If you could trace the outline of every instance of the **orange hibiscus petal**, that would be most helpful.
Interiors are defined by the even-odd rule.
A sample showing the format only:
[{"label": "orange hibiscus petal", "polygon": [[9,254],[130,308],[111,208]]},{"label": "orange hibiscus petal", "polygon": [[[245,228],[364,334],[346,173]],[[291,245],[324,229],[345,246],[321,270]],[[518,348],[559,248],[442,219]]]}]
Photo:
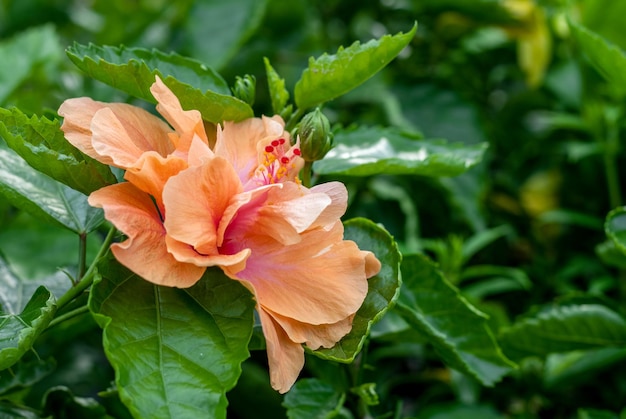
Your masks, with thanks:
[{"label": "orange hibiscus petal", "polygon": [[205,132],[202,117],[200,112],[196,110],[183,110],[179,100],[176,96],[163,82],[157,75],[154,83],[153,83],[150,89],[152,94],[158,103],[156,107],[158,112],[174,127],[179,138],[176,149],[183,152],[187,152],[194,135],[198,136],[208,145],[207,136]]},{"label": "orange hibiscus petal", "polygon": [[265,336],[270,376],[270,381],[273,388],[282,394],[288,391],[292,387],[304,365],[304,350],[301,344],[293,342],[286,334],[279,324],[275,322],[272,316],[263,309],[261,307],[258,311],[260,318],[264,335]]},{"label": "orange hibiscus petal", "polygon": [[96,112],[108,105],[91,99],[86,97],[67,99],[61,105],[57,113],[64,118],[61,129],[64,133],[67,140],[75,147],[87,155],[105,164],[112,164],[113,162],[111,158],[107,156],[102,156],[95,151],[92,144],[91,122]]},{"label": "orange hibiscus petal", "polygon": [[[356,312],[365,298],[368,287],[366,276],[366,258],[364,252],[360,251],[354,242],[342,240],[343,227],[339,221],[330,230],[316,229],[303,233],[299,243],[287,246],[260,236],[251,235],[239,239],[239,248],[250,248],[252,252],[246,263],[246,268],[239,272],[232,272],[227,267],[223,270],[231,277],[248,281],[254,286],[258,303],[279,315],[310,324],[328,324],[335,323]],[[229,254],[239,250],[236,246],[237,242],[233,241]]]},{"label": "orange hibiscus petal", "polygon": [[310,349],[315,350],[321,347],[329,348],[334,346],[339,340],[349,333],[352,327],[352,321],[354,316],[350,316],[335,323],[329,324],[312,325],[296,321],[292,319],[272,313],[273,318],[281,327],[292,341],[299,343],[305,343]]},{"label": "orange hibiscus petal", "polygon": [[152,196],[155,200],[163,217],[165,217],[165,210],[162,201],[162,194],[165,183],[172,177],[188,167],[187,162],[180,158],[173,155],[167,157],[163,157],[155,152],[151,151],[143,154],[135,164],[126,171],[124,178],[134,185],[138,188]]},{"label": "orange hibiscus petal", "polygon": [[327,182],[315,186],[310,189],[310,193],[318,193],[327,195],[331,200],[331,204],[327,206],[313,224],[313,226],[318,226],[323,227],[328,225],[332,225],[345,214],[347,208],[348,194],[347,190],[344,184],[340,182]]},{"label": "orange hibiscus petal", "polygon": [[123,108],[117,107],[106,107],[96,112],[93,118],[91,126],[93,148],[99,155],[111,157],[114,165],[125,169],[134,165],[144,152],[154,151],[163,156],[168,155],[175,150],[168,137],[170,129],[162,120],[142,109],[134,106],[127,105]]},{"label": "orange hibiscus petal", "polygon": [[241,183],[229,162],[219,157],[215,157],[200,166],[192,167],[171,178],[166,184],[163,193],[163,200],[167,215],[164,223],[168,233],[175,240],[189,244],[198,252],[205,255],[214,255],[218,253],[217,248],[218,237],[217,231],[220,220],[229,204],[232,197],[241,191]]},{"label": "orange hibiscus petal", "polygon": [[189,264],[178,262],[167,250],[165,240],[165,231],[156,208],[150,197],[129,183],[119,183],[102,188],[92,193],[88,200],[91,206],[104,208],[105,218],[111,222],[128,237],[124,242],[113,244],[111,250],[118,261],[143,278],[155,284],[184,288],[189,287],[196,283],[204,273],[204,268]]}]

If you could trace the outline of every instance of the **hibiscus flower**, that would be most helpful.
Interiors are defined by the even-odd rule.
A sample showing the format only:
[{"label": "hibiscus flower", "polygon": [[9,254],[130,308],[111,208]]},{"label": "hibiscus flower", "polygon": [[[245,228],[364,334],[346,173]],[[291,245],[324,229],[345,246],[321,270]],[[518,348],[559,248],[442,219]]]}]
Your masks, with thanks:
[{"label": "hibiscus flower", "polygon": [[113,254],[120,262],[145,279],[160,285],[188,287],[196,283],[208,266],[219,266],[228,277],[240,282],[253,293],[266,340],[272,387],[282,393],[290,390],[304,364],[304,344],[313,349],[333,346],[351,330],[352,320],[367,294],[367,279],[380,271],[380,263],[371,252],[361,251],[354,242],[343,239],[343,226],[340,220],[347,207],[347,191],[343,183],[331,182],[308,188],[300,184],[298,174],[304,164],[297,141],[293,143],[280,117],[251,118],[238,123],[226,122],[216,128],[214,145],[210,146],[200,114],[196,111],[184,111],[175,96],[158,77],[151,90],[158,103],[157,109],[173,129],[157,117],[130,105],[100,103],[87,98],[70,99],[61,106],[59,113],[66,118],[62,127],[68,140],[85,153],[102,162],[124,169],[126,182],[107,186],[91,194],[89,203],[104,209],[106,218],[128,237],[124,242],[112,245]]}]

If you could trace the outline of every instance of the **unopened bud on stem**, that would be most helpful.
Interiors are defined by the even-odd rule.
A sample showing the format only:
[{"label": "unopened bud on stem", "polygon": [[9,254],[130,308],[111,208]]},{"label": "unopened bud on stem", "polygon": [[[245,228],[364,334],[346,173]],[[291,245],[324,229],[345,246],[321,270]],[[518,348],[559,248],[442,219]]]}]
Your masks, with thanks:
[{"label": "unopened bud on stem", "polygon": [[256,80],[253,75],[245,75],[244,77],[236,76],[235,84],[232,89],[234,96],[252,106],[255,100]]},{"label": "unopened bud on stem", "polygon": [[333,134],[331,130],[329,121],[319,108],[318,108],[304,116],[294,131],[293,135],[299,136],[301,154],[304,160],[310,162],[316,161],[322,159],[332,147],[333,139]]}]

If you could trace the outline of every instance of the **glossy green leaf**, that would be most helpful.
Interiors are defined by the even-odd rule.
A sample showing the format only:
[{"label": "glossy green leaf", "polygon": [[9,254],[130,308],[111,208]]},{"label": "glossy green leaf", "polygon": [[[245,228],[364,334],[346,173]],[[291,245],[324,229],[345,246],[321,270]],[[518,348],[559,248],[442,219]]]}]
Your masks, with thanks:
[{"label": "glossy green leaf", "polygon": [[25,362],[21,361],[13,365],[10,370],[6,370],[0,371],[0,394],[5,395],[10,392],[13,392],[21,389],[30,387],[54,371],[57,363],[52,359],[44,360],[38,359]]},{"label": "glossy green leaf", "polygon": [[104,165],[81,153],[66,140],[61,130],[59,121],[36,116],[29,117],[16,108],[8,110],[0,108],[0,135],[10,147],[35,169],[83,193],[88,194],[108,184],[117,183],[115,178],[108,166]]},{"label": "glossy green leaf", "polygon": [[575,351],[564,353],[554,353],[547,356],[544,365],[543,383],[547,389],[558,389],[576,383],[582,383],[587,382],[602,371],[613,366],[619,366],[626,358],[626,348],[607,347],[593,350]]},{"label": "glossy green leaf", "polygon": [[624,252],[621,248],[617,246],[613,240],[608,239],[603,242],[596,245],[595,250],[597,255],[605,264],[622,269],[626,269],[626,258]]},{"label": "glossy green leaf", "polygon": [[9,401],[0,401],[0,417],[11,419],[41,419],[41,415],[37,410],[22,406],[20,403],[20,405],[12,403]]},{"label": "glossy green leaf", "polygon": [[611,211],[607,216],[605,223],[605,232],[608,238],[614,243],[616,248],[622,251],[622,253],[626,254],[626,207],[620,207]]},{"label": "glossy green leaf", "polygon": [[66,51],[70,59],[82,70],[92,77],[134,96],[152,102],[156,102],[149,90],[157,74],[179,99],[183,109],[196,109],[200,111],[204,119],[217,124],[223,121],[239,121],[253,116],[252,108],[246,103],[232,96],[227,84],[220,75],[210,68],[198,61],[172,53],[166,54],[157,50],[150,51],[146,49],[89,45],[87,46],[76,43]]},{"label": "glossy green leaf", "polygon": [[62,56],[62,49],[57,35],[52,24],[30,29],[21,33],[10,39],[0,43],[0,57],[6,57],[0,61],[0,104],[4,104],[11,93],[15,91],[33,72],[38,67],[55,62],[59,62]]},{"label": "glossy green leaf", "polygon": [[335,133],[334,146],[323,159],[314,163],[314,171],[319,174],[337,174],[357,176],[368,176],[378,174],[409,174],[438,177],[443,176],[454,176],[464,172],[481,161],[487,146],[485,143],[473,145],[451,144],[443,140],[423,139],[419,140],[412,138],[410,134],[391,128],[361,127],[351,131],[342,131]]},{"label": "glossy green leaf", "polygon": [[20,157],[0,142],[0,192],[15,206],[29,212],[35,216],[56,222],[77,233],[86,233],[96,228],[103,221],[103,213],[101,209],[91,207],[88,203],[85,195],[56,181],[31,167]]},{"label": "glossy green leaf", "polygon": [[[577,419],[621,419],[616,413],[606,410],[590,409],[581,409],[583,408],[577,410]],[[621,417],[623,419],[623,414]]]},{"label": "glossy green leaf", "polygon": [[30,350],[36,339],[45,329],[54,316],[56,309],[54,296],[43,286],[37,287],[34,292],[21,281],[12,274],[7,265],[0,259],[0,370],[6,369],[19,361],[23,354]]},{"label": "glossy green leaf", "polygon": [[254,32],[261,22],[267,6],[268,0],[234,0],[224,1],[208,0],[210,1],[194,2],[186,22],[187,47],[191,52],[193,56],[217,69],[221,69],[235,54],[239,48]]},{"label": "glossy green leaf", "polygon": [[285,396],[283,405],[287,410],[287,416],[289,419],[332,418],[337,416],[345,400],[345,393],[338,392],[332,385],[315,378],[310,378],[297,381],[293,387]]},{"label": "glossy green leaf", "polygon": [[234,386],[241,372],[241,364],[249,355],[247,347],[252,331],[254,303],[249,292],[237,282],[229,279],[218,269],[210,269],[196,285],[187,289],[160,287],[143,280],[111,260],[101,266],[101,278],[93,287],[90,296],[89,307],[104,331],[103,341],[105,352],[116,372],[116,383],[121,399],[135,417],[156,419],[165,418],[208,417],[225,418],[227,402],[225,393]]},{"label": "glossy green leaf", "polygon": [[287,104],[290,95],[285,86],[285,80],[281,78],[271,65],[269,59],[264,58],[264,62],[267,76],[268,87],[269,91],[272,108],[274,114],[282,114]]},{"label": "glossy green leaf", "polygon": [[402,274],[404,285],[396,309],[410,325],[422,333],[435,348],[446,364],[475,378],[485,385],[491,386],[512,370],[514,366],[502,353],[485,319],[485,315],[470,305],[444,277],[434,264],[422,255],[404,256],[402,264]]},{"label": "glossy green leaf", "polygon": [[333,99],[346,93],[358,86],[370,78],[383,68],[399,54],[409,43],[416,33],[417,24],[407,33],[399,33],[395,35],[386,35],[377,40],[372,40],[364,44],[357,42],[346,48],[341,47],[334,55],[324,54],[316,59],[310,57],[308,66],[303,72],[300,79],[295,86],[294,97],[296,105],[302,110],[313,107]]},{"label": "glossy green leaf", "polygon": [[58,386],[50,389],[45,393],[43,404],[43,415],[52,417],[69,418],[107,419],[111,417],[107,415],[106,409],[93,398],[89,397],[79,397],[73,394],[71,390],[64,386]]},{"label": "glossy green leaf", "polygon": [[622,50],[601,36],[591,31],[583,26],[570,21],[570,27],[574,36],[582,50],[587,56],[593,67],[616,89],[623,93],[626,93],[626,56]]},{"label": "glossy green leaf", "polygon": [[557,306],[545,309],[537,314],[520,320],[501,332],[499,340],[505,353],[513,359],[519,359],[529,356],[545,356],[550,353],[556,353],[577,350],[600,348],[613,345],[626,345],[626,319],[614,311],[602,305],[596,304],[581,304],[575,305]]},{"label": "glossy green leaf", "polygon": [[372,251],[381,263],[382,267],[379,273],[368,280],[368,293],[361,307],[357,312],[353,321],[352,330],[332,348],[320,348],[312,353],[324,359],[347,363],[352,362],[362,347],[373,324],[380,320],[397,298],[401,284],[400,269],[401,255],[394,240],[386,230],[369,220],[362,218],[355,218],[344,223],[345,229],[344,238],[356,242],[360,249]]}]

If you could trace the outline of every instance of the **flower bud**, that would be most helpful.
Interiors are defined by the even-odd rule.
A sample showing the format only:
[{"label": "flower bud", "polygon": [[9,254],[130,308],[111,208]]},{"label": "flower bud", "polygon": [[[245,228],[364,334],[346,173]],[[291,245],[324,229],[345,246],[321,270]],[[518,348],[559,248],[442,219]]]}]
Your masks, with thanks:
[{"label": "flower bud", "polygon": [[255,100],[256,78],[252,75],[245,75],[244,77],[236,76],[235,84],[233,87],[233,92],[234,96],[252,106]]},{"label": "flower bud", "polygon": [[304,160],[310,162],[322,159],[332,147],[333,139],[333,134],[331,130],[329,121],[319,108],[318,108],[304,116],[293,134],[299,136],[301,154]]}]

